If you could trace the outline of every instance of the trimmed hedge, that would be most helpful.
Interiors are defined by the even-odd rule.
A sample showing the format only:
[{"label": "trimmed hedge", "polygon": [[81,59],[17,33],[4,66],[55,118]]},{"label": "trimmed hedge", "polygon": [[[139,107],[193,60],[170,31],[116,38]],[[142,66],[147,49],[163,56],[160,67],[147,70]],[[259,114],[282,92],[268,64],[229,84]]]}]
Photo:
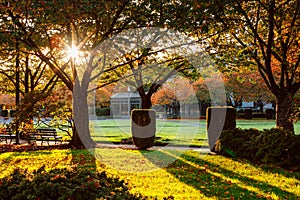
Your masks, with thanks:
[{"label": "trimmed hedge", "polygon": [[247,119],[252,119],[253,117],[253,113],[252,109],[245,109],[244,112],[244,118]]},{"label": "trimmed hedge", "polygon": [[216,143],[216,149],[215,147],[216,152],[220,153],[224,155],[229,155],[233,157],[241,157],[249,159],[253,160],[252,159],[252,155],[255,153],[256,149],[254,149],[252,142],[253,142],[253,138],[259,135],[259,131],[256,129],[252,129],[244,130],[237,128],[235,129],[222,131],[222,132],[219,138]]},{"label": "trimmed hedge", "polygon": [[273,109],[266,109],[265,113],[266,111],[266,119],[275,119],[275,114]]},{"label": "trimmed hedge", "polygon": [[65,200],[80,199],[84,199],[88,200],[93,199],[129,199],[127,200],[136,199],[143,199],[142,197],[130,194],[124,182],[117,179],[108,177],[104,172],[101,173],[84,170],[74,169],[55,169],[48,172],[47,173],[43,167],[33,173],[29,173],[26,171],[22,171],[19,169],[15,170],[13,174],[0,180],[0,199],[22,199],[26,200],[33,199],[31,200],[42,199],[48,200],[55,199]]},{"label": "trimmed hedge", "polygon": [[253,162],[258,163],[267,163],[274,164],[278,165],[282,167],[290,167],[299,165],[300,161],[300,135],[296,135],[290,132],[284,130],[273,128],[274,129],[260,131],[255,129],[250,129],[242,130],[244,129],[224,130],[216,143],[216,152],[226,156],[244,158]]},{"label": "trimmed hedge", "polygon": [[96,108],[96,116],[110,116],[110,107],[105,107],[103,108]]},{"label": "trimmed hedge", "polygon": [[4,117],[8,117],[8,110],[2,110],[1,114],[3,118]]}]

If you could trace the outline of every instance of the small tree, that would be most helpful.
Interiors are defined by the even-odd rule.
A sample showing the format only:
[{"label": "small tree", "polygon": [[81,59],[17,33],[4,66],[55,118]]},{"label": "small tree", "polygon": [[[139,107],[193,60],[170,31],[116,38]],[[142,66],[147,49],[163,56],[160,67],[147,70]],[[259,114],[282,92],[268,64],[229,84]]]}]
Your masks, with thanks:
[{"label": "small tree", "polygon": [[197,101],[195,98],[196,94],[191,83],[191,81],[186,78],[184,78],[180,76],[176,76],[171,79],[162,86],[152,97],[152,101],[154,105],[156,104],[171,107],[174,113],[172,115],[174,116],[180,114],[175,112],[180,108],[177,107],[183,104],[188,104],[197,103]]}]

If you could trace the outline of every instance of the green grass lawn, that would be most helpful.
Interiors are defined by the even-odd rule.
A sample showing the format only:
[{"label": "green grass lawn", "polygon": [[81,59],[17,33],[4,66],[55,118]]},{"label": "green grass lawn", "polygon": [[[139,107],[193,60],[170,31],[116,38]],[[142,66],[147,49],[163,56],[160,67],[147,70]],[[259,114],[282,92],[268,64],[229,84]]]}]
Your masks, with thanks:
[{"label": "green grass lawn", "polygon": [[15,169],[22,169],[31,172],[44,165],[47,171],[56,168],[69,168],[73,166],[99,172],[105,171],[108,176],[115,177],[125,181],[131,193],[137,194],[138,193],[149,199],[163,199],[169,197],[169,199],[208,199],[299,199],[300,195],[300,173],[293,173],[276,168],[264,166],[255,166],[244,161],[231,159],[216,155],[205,155],[195,151],[167,150],[145,151],[116,149],[100,148],[95,150],[96,159],[86,150],[59,150],[27,152],[13,152],[0,154],[0,185],[2,178],[7,176],[12,173]]},{"label": "green grass lawn", "polygon": [[[162,143],[175,145],[192,146],[207,146],[206,120],[202,120],[189,119],[181,120],[173,120],[157,119],[156,126],[156,131],[157,143],[161,144]],[[108,119],[106,120],[96,120],[90,122],[90,128],[93,139],[97,142],[106,142],[119,143],[123,140],[131,137],[130,124],[130,119]],[[274,128],[275,126],[275,121],[273,120],[251,119],[253,120],[237,120],[237,127],[244,129],[255,128],[260,130]],[[300,134],[300,125],[298,122],[295,126],[296,133]]]},{"label": "green grass lawn", "polygon": [[[207,138],[206,134],[205,121],[187,120],[157,120],[156,127],[156,135],[159,139],[158,142],[181,145],[197,145],[199,146],[203,144],[203,140]],[[119,143],[122,139],[126,139],[131,137],[130,124],[130,119],[123,119],[115,120],[111,119],[109,120],[105,120],[91,121],[90,128],[93,139],[97,142],[108,142]]]}]

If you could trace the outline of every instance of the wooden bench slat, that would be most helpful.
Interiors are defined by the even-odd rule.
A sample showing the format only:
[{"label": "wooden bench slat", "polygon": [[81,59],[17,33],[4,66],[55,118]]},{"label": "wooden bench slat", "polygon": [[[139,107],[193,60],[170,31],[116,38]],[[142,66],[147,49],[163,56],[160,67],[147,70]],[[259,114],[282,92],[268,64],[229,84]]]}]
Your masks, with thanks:
[{"label": "wooden bench slat", "polygon": [[5,139],[7,145],[8,141],[6,140],[10,139],[10,145],[13,139],[16,139],[16,135],[14,134],[12,134],[12,129],[10,128],[6,128],[4,133],[1,133],[0,136],[1,139]]},{"label": "wooden bench slat", "polygon": [[48,141],[47,142],[49,146],[49,142],[51,138],[53,138],[55,142],[55,145],[57,141],[63,142],[62,141],[62,136],[58,136],[57,133],[56,129],[48,128],[39,128],[32,134],[30,134],[30,139],[33,138],[31,139],[37,140],[37,138],[40,138],[42,142],[42,145],[44,141]]}]

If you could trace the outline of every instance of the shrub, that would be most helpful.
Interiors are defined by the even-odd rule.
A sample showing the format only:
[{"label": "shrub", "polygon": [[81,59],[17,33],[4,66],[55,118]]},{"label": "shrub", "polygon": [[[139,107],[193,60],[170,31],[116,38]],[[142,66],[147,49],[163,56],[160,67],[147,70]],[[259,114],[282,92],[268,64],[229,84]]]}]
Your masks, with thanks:
[{"label": "shrub", "polygon": [[2,110],[2,117],[8,117],[8,110]]},{"label": "shrub", "polygon": [[83,170],[73,169],[56,169],[46,172],[43,167],[33,173],[28,173],[27,171],[15,170],[13,174],[0,180],[0,199],[62,199],[60,200],[67,199],[143,199],[139,196],[130,194],[124,182],[114,178],[109,178],[104,172],[100,173]]},{"label": "shrub", "polygon": [[216,151],[221,154],[227,156],[237,157],[244,158],[256,163],[267,163],[276,164],[283,167],[287,167],[296,166],[300,161],[300,157],[299,153],[300,149],[300,136],[284,130],[278,129],[272,128],[274,129],[260,131],[253,129],[242,130],[242,129],[227,130],[222,132],[217,142],[216,147]]},{"label": "shrub", "polygon": [[279,165],[283,167],[288,167],[292,166],[299,165],[300,161],[300,154],[299,156],[300,148],[300,139],[299,135],[296,135],[288,131],[273,128],[269,130],[265,130],[257,137],[256,137],[254,142],[257,147],[257,151],[255,157],[255,159],[261,162],[266,163],[273,163]]},{"label": "shrub", "polygon": [[252,119],[253,117],[253,113],[252,109],[245,109],[244,112],[244,118],[247,119]]},{"label": "shrub", "polygon": [[235,129],[222,131],[222,132],[217,142],[216,149],[216,151],[224,155],[229,155],[235,157],[239,157],[246,158],[252,160],[254,155],[256,151],[255,147],[253,145],[253,138],[254,138],[259,135],[259,131],[256,129],[251,129],[245,130],[237,128]]},{"label": "shrub", "polygon": [[10,112],[9,113],[10,117],[15,117],[16,110],[10,110]]},{"label": "shrub", "polygon": [[266,119],[274,119],[275,118],[274,111],[273,109],[266,109],[265,113],[266,111]]},{"label": "shrub", "polygon": [[96,116],[109,116],[110,114],[110,108],[109,107],[105,107],[103,108],[96,108]]}]

